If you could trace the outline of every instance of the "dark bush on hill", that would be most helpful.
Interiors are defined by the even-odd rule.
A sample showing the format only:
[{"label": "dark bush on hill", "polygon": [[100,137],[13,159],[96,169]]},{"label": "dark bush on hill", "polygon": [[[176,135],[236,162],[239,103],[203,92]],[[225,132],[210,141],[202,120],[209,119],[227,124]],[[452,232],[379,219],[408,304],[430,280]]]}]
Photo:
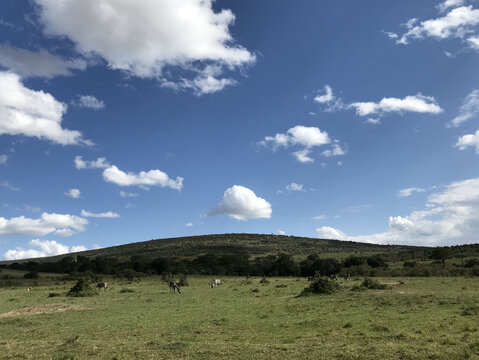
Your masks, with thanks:
[{"label": "dark bush on hill", "polygon": [[38,279],[39,277],[39,276],[38,272],[32,271],[27,273],[22,276],[26,279]]},{"label": "dark bush on hill", "polygon": [[416,267],[418,263],[415,261],[406,261],[403,264],[403,266],[404,268],[409,267],[407,268],[412,268]]},{"label": "dark bush on hill", "polygon": [[382,257],[378,255],[375,255],[367,258],[367,263],[370,267],[374,268],[381,267],[386,267],[387,265],[385,261]]},{"label": "dark bush on hill", "polygon": [[365,259],[363,258],[358,257],[354,256],[348,256],[343,262],[343,266],[347,268],[354,266],[357,266],[365,264]]},{"label": "dark bush on hill", "polygon": [[313,294],[331,294],[335,292],[339,289],[339,286],[337,282],[328,280],[329,279],[321,278],[316,278],[310,285],[303,290],[299,296],[303,296]]},{"label": "dark bush on hill", "polygon": [[477,266],[475,265],[479,265],[479,260],[478,258],[468,259],[464,264],[464,267],[471,268]]}]

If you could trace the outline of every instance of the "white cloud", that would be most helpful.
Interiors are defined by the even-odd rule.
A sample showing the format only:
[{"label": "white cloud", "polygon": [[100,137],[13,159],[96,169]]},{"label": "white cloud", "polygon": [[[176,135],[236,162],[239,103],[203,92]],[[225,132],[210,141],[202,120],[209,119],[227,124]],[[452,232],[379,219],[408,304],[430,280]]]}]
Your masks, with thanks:
[{"label": "white cloud", "polygon": [[29,246],[39,248],[39,250],[35,249],[26,249],[18,248],[14,250],[9,250],[3,254],[4,260],[17,260],[22,259],[43,257],[60,255],[72,252],[86,251],[88,249],[83,245],[73,246],[70,248],[66,245],[54,241],[34,239],[29,242]]},{"label": "white cloud", "polygon": [[105,169],[111,166],[106,160],[107,159],[103,157],[98,159],[94,161],[84,161],[81,156],[76,156],[74,160],[75,165],[76,169],[91,169],[100,168]]},{"label": "white cloud", "polygon": [[331,87],[329,85],[325,85],[324,88],[324,94],[320,95],[317,95],[314,99],[314,101],[320,104],[324,104],[327,106],[324,111],[331,112],[336,111],[342,109],[344,106],[342,99],[337,97],[333,95],[333,91]]},{"label": "white cloud", "polygon": [[369,124],[377,125],[381,123],[380,118],[368,118],[365,122]]},{"label": "white cloud", "polygon": [[411,188],[400,189],[397,195],[399,197],[406,197],[410,196],[415,192],[424,192],[425,190],[425,189],[414,187],[409,187]]},{"label": "white cloud", "polygon": [[11,185],[8,181],[4,181],[0,183],[0,186],[4,187],[12,191],[19,191],[19,188],[16,186],[12,184]]},{"label": "white cloud", "polygon": [[[434,19],[423,21],[417,26],[410,26],[408,30],[400,39],[396,41],[399,44],[408,44],[411,39],[422,39],[426,37],[431,37],[440,40],[452,37],[463,38],[474,31],[474,27],[479,23],[479,10],[475,9],[471,6],[462,6],[450,10],[445,16]],[[441,5],[445,5],[447,1],[441,4]],[[444,6],[444,10],[448,9]]]},{"label": "white cloud", "polygon": [[114,164],[103,171],[103,177],[105,181],[114,183],[120,186],[155,186],[168,187],[177,190],[181,190],[183,186],[183,177],[178,177],[174,180],[169,178],[167,174],[161,170],[157,170],[142,171],[138,174],[129,172],[127,173],[119,169]]},{"label": "white cloud", "polygon": [[303,184],[298,184],[294,182],[293,182],[285,187],[289,191],[299,191],[301,192],[306,191]]},{"label": "white cloud", "polygon": [[188,227],[192,227],[195,225],[193,223],[189,222],[184,226]]},{"label": "white cloud", "polygon": [[452,7],[457,7],[461,6],[466,2],[463,0],[446,0],[438,5],[437,4],[437,8],[441,13]]},{"label": "white cloud", "polygon": [[459,110],[459,115],[454,118],[447,126],[457,127],[464,122],[471,119],[479,113],[479,89],[475,89],[470,93],[467,96],[464,100],[462,105]]},{"label": "white cloud", "polygon": [[332,149],[325,150],[322,154],[327,157],[336,156],[341,156],[346,154],[346,150],[336,141],[335,142],[332,146]]},{"label": "white cloud", "polygon": [[9,156],[2,154],[4,155],[0,155],[0,164],[2,164],[3,165],[7,163],[8,157]]},{"label": "white cloud", "polygon": [[327,216],[323,214],[315,216],[311,219],[316,220],[322,220],[326,218]]},{"label": "white cloud", "polygon": [[279,148],[282,147],[288,148],[290,146],[301,146],[305,148],[299,151],[293,152],[293,154],[299,162],[314,162],[313,158],[309,156],[311,153],[311,148],[329,144],[331,141],[327,132],[323,131],[316,127],[309,127],[298,125],[289,129],[286,134],[279,133],[274,136],[267,136],[259,143],[266,147],[271,146],[272,150],[275,151]]},{"label": "white cloud", "polygon": [[85,227],[88,223],[88,220],[77,216],[66,214],[42,213],[41,217],[37,219],[25,218],[24,216],[8,219],[0,217],[0,235],[24,235],[43,236],[52,233],[62,236],[68,236],[76,232],[84,231]]},{"label": "white cloud", "polygon": [[288,234],[284,231],[279,229],[278,229],[277,232],[278,235],[281,235],[284,236]]},{"label": "white cloud", "polygon": [[456,147],[459,147],[460,150],[464,150],[468,147],[476,147],[476,151],[479,155],[479,130],[474,134],[468,134],[463,136],[459,138],[456,144]]},{"label": "white cloud", "polygon": [[77,100],[73,101],[73,104],[77,106],[91,109],[96,110],[100,110],[106,107],[103,101],[98,99],[95,96],[91,95],[79,95]]},{"label": "white cloud", "polygon": [[[349,236],[342,237],[343,240],[366,242],[384,244],[404,244],[429,246],[448,245],[454,245],[477,242],[477,234],[479,230],[479,177],[462,181],[452,182],[441,191],[430,195],[426,204],[426,210],[414,211],[408,216],[393,216],[389,218],[389,228],[386,232],[369,235]],[[346,235],[336,229],[341,234]]]},{"label": "white cloud", "polygon": [[81,216],[85,217],[102,218],[118,218],[120,217],[119,214],[115,213],[111,211],[106,212],[102,213],[94,213],[84,210],[81,211]]},{"label": "white cloud", "polygon": [[[162,84],[182,88],[192,86],[196,92],[205,93],[217,91],[233,83],[231,79],[218,79],[222,72],[253,64],[256,60],[255,56],[242,46],[235,44],[228,27],[234,23],[235,17],[231,11],[225,9],[215,13],[212,7],[212,0],[138,0],[134,2],[127,0],[104,0],[100,2],[93,0],[76,1],[72,0],[34,0],[39,6],[40,21],[44,24],[44,32],[48,35],[67,37],[75,44],[77,50],[86,56],[97,55],[105,60],[110,68],[121,70],[142,78],[163,78]],[[168,67],[175,67],[185,73],[178,80],[170,79]],[[213,65],[218,68],[215,75],[211,75],[208,67]]]},{"label": "white cloud", "polygon": [[139,196],[138,195],[137,193],[130,193],[122,191],[120,191],[120,196],[124,198],[135,197]]},{"label": "white cloud", "polygon": [[58,76],[67,76],[72,75],[72,70],[85,70],[87,66],[86,62],[81,59],[74,59],[66,60],[50,53],[43,48],[38,51],[33,51],[12,47],[8,45],[0,45],[0,66],[4,67],[19,75],[24,78],[35,77],[52,78]]},{"label": "white cloud", "polygon": [[413,96],[407,96],[403,99],[395,98],[384,98],[377,103],[371,102],[356,102],[348,105],[356,109],[356,113],[360,116],[366,116],[374,114],[382,115],[387,113],[396,112],[402,113],[407,111],[410,112],[426,113],[437,114],[443,111],[437,104],[434,98],[429,96],[424,96],[420,93]]},{"label": "white cloud", "polygon": [[235,185],[226,190],[220,203],[209,212],[208,216],[222,215],[222,214],[230,216],[232,218],[239,220],[243,220],[259,218],[271,218],[272,209],[270,203],[264,199],[256,196],[256,194],[251,190],[245,187],[237,185]]},{"label": "white cloud", "polygon": [[307,163],[314,162],[314,160],[313,158],[309,156],[311,152],[310,150],[306,149],[298,151],[292,153],[298,161],[302,163]]},{"label": "white cloud", "polygon": [[42,91],[35,91],[24,87],[17,75],[9,72],[0,72],[0,134],[19,135],[34,137],[41,139],[46,139],[56,143],[64,145],[81,144],[91,145],[92,143],[88,140],[83,139],[81,133],[77,131],[68,130],[61,127],[62,117],[66,111],[67,107],[64,103],[59,102],[51,95]]},{"label": "white cloud", "polygon": [[328,226],[323,226],[316,229],[317,235],[319,238],[324,239],[346,240],[348,237],[346,234],[339,230]]},{"label": "white cloud", "polygon": [[74,199],[78,199],[81,195],[81,194],[80,190],[76,189],[70,189],[69,191],[64,193],[65,195],[70,197]]}]

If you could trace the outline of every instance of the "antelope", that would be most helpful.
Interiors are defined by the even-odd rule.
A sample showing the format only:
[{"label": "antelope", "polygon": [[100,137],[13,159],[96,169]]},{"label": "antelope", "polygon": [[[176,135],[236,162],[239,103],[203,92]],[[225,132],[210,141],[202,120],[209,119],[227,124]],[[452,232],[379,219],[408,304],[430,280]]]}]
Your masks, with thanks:
[{"label": "antelope", "polygon": [[176,289],[180,295],[181,294],[181,290],[179,284],[173,280],[170,280],[168,284],[169,284],[170,294],[171,292],[175,293]]},{"label": "antelope", "polygon": [[103,288],[106,292],[107,284],[106,282],[100,282],[102,283],[98,283],[96,286],[96,288],[101,289]]},{"label": "antelope", "polygon": [[350,277],[350,273],[345,273],[343,277],[345,281],[348,281],[349,280],[351,276]]}]

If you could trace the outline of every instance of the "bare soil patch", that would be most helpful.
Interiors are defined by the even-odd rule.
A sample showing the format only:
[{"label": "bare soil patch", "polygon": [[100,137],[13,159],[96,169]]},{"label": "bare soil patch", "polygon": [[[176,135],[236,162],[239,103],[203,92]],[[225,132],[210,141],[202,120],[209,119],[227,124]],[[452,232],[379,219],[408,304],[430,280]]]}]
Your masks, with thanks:
[{"label": "bare soil patch", "polygon": [[0,318],[3,318],[17,316],[34,315],[50,313],[62,312],[74,310],[88,310],[92,308],[89,308],[77,305],[55,304],[44,304],[46,305],[41,305],[30,307],[26,307],[21,309],[15,310],[0,314]]}]

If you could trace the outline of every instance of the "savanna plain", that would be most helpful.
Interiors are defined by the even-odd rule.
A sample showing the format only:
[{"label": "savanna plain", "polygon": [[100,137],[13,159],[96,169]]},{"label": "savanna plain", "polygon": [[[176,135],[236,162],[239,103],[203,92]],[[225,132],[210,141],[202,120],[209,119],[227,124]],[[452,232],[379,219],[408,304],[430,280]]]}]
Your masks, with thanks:
[{"label": "savanna plain", "polygon": [[[96,295],[84,297],[70,297],[65,295],[76,281],[60,281],[57,275],[41,274],[40,279],[30,292],[24,287],[5,287],[0,290],[0,359],[367,359],[479,359],[479,282],[477,277],[375,278],[378,282],[387,285],[386,289],[353,291],[365,278],[353,276],[350,280],[338,279],[339,289],[333,294],[298,296],[310,283],[303,277],[273,277],[264,279],[252,277],[221,277],[222,286],[210,288],[211,277],[188,277],[188,286],[183,286],[181,294],[172,294],[160,276],[153,276],[134,281],[104,278],[108,285],[107,290],[96,290]],[[24,273],[16,270],[3,270],[12,276],[21,278]]]}]

